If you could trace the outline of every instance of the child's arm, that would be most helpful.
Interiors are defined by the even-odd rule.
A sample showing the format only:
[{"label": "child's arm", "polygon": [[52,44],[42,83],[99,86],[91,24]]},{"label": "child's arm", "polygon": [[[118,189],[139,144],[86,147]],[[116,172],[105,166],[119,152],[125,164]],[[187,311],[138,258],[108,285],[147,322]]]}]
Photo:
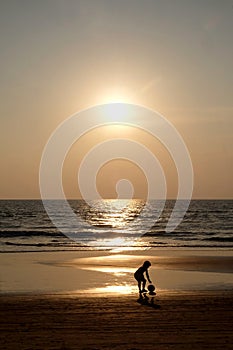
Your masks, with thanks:
[{"label": "child's arm", "polygon": [[149,276],[148,269],[146,271],[146,276],[149,283],[152,283]]}]

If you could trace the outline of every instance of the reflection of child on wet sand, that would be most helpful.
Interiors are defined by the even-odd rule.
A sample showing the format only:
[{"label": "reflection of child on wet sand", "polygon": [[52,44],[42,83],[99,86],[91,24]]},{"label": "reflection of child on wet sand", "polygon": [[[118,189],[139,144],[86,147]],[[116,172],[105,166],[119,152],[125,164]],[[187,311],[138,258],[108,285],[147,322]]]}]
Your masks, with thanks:
[{"label": "reflection of child on wet sand", "polygon": [[142,266],[138,268],[138,269],[134,274],[134,276],[138,283],[139,293],[143,293],[148,291],[145,288],[146,284],[146,280],[144,276],[144,273],[146,273],[146,276],[149,283],[152,283],[149,276],[148,269],[151,265],[150,261],[145,261]]}]

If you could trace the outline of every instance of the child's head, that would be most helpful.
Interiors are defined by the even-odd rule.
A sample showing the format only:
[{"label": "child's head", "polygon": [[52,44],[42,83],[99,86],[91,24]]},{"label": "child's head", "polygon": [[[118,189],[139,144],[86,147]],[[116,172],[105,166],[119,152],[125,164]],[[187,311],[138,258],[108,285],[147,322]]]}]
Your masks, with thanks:
[{"label": "child's head", "polygon": [[146,261],[143,263],[143,267],[148,268],[151,266],[151,262],[150,261]]}]

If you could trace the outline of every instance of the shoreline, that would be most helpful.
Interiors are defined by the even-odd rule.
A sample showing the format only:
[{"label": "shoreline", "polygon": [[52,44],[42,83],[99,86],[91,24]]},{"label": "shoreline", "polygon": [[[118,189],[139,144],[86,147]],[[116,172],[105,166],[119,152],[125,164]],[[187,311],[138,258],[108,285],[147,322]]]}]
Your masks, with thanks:
[{"label": "shoreline", "polygon": [[26,250],[16,251],[4,250],[0,251],[0,255],[3,254],[25,254],[48,253],[77,253],[81,252],[88,253],[96,252],[99,253],[115,253],[124,251],[129,253],[131,252],[148,251],[152,250],[161,251],[199,251],[206,252],[204,251],[222,252],[226,251],[227,252],[233,252],[233,246],[160,246],[162,247],[157,246],[153,246],[148,248],[148,246],[134,247],[119,246],[112,248],[105,248],[95,247],[95,249],[91,248],[79,249],[67,249],[63,250],[59,249],[55,250],[56,249],[46,250]]}]

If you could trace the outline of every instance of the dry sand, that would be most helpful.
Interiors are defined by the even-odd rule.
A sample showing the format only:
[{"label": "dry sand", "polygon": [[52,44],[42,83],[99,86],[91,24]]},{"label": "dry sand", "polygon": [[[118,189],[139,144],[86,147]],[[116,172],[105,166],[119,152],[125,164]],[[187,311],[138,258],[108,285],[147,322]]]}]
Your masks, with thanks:
[{"label": "dry sand", "polygon": [[1,296],[1,349],[26,349],[80,349],[84,350],[111,349],[139,350],[148,349],[193,349],[232,349],[233,339],[232,327],[233,315],[233,292],[200,292],[193,294],[162,294],[157,296],[155,303],[157,307],[153,307],[137,303],[137,298],[132,296],[102,297],[58,296],[34,296]]}]

